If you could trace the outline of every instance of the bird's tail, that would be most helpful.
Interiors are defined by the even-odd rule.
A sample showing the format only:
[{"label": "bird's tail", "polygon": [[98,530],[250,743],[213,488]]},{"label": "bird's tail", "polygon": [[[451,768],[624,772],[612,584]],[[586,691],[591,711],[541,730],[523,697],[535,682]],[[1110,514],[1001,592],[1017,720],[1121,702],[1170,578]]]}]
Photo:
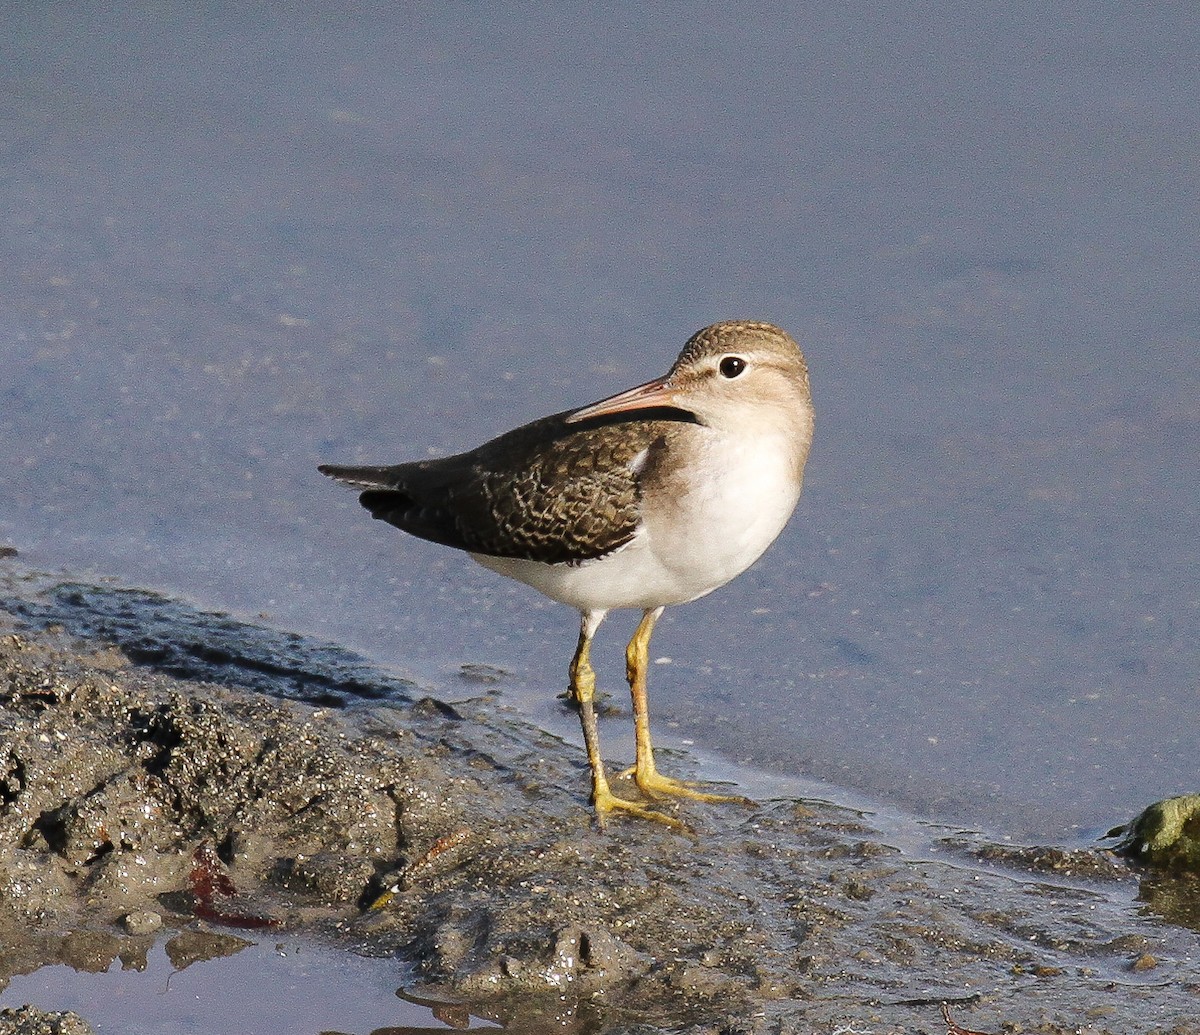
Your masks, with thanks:
[{"label": "bird's tail", "polygon": [[363,490],[394,487],[394,469],[390,467],[374,466],[357,467],[322,464],[317,467],[321,473],[349,486]]}]

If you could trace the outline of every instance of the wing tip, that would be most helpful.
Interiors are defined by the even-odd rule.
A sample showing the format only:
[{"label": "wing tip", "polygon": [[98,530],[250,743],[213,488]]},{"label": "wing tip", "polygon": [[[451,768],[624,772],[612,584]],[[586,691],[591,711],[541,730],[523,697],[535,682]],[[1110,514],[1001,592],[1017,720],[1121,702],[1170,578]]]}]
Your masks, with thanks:
[{"label": "wing tip", "polygon": [[348,486],[363,489],[370,489],[387,488],[386,469],[377,467],[358,467],[330,464],[319,464],[317,468],[318,472]]}]

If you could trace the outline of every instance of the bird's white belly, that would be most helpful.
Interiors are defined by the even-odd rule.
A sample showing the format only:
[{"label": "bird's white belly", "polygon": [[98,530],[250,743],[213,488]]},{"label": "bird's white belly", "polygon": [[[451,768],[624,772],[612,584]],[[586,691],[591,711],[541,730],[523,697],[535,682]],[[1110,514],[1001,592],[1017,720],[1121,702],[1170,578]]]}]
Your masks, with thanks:
[{"label": "bird's white belly", "polygon": [[552,599],[581,611],[621,608],[647,608],[688,601],[698,595],[683,586],[673,572],[663,566],[647,546],[644,534],[640,533],[630,543],[603,557],[576,564],[550,564],[534,561],[472,554],[473,558],[485,567],[525,583]]},{"label": "bird's white belly", "polygon": [[483,566],[528,584],[550,598],[583,611],[622,608],[646,608],[683,603],[703,596],[734,578],[757,560],[781,531],[794,509],[800,490],[786,441],[759,437],[738,440],[714,436],[694,452],[692,464],[672,467],[643,501],[642,525],[632,542],[606,556],[576,564],[548,564],[528,560],[472,555]]}]

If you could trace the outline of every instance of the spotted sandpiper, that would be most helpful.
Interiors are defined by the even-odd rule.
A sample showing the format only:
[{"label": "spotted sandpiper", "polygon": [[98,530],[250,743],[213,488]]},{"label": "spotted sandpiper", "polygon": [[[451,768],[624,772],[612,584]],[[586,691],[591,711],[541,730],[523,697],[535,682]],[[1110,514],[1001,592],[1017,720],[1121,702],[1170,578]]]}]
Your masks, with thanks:
[{"label": "spotted sandpiper", "polygon": [[595,676],[589,657],[592,638],[610,609],[635,608],[644,612],[625,654],[637,736],[634,782],[648,800],[671,795],[706,801],[732,800],[657,773],[650,733],[646,681],[650,637],[665,606],[690,602],[727,583],[757,560],[783,529],[798,500],[814,425],[807,367],[799,346],[786,332],[768,323],[729,320],[696,332],[666,375],[591,405],[541,418],[460,455],[380,467],[320,466],[321,472],[362,491],[359,501],[373,515],[413,535],[468,552],[479,564],[525,583],[582,614],[581,630],[570,670],[570,690],[578,706],[592,777],[592,798],[599,826],[618,811],[680,825],[659,811],[612,793],[602,762],[594,708]]}]

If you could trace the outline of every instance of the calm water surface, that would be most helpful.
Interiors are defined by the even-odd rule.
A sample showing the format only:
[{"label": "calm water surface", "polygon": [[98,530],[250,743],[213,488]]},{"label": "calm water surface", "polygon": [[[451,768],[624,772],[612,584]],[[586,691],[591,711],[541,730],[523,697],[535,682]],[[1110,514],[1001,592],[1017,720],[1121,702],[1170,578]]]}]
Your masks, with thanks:
[{"label": "calm water surface", "polygon": [[[748,315],[784,324],[806,345],[819,419],[804,498],[791,525],[760,564],[725,590],[667,615],[656,637],[652,695],[660,729],[734,759],[876,795],[929,816],[1039,839],[1086,837],[1160,795],[1195,789],[1200,733],[1200,198],[1196,15],[1186,6],[992,4],[785,11],[672,4],[606,7],[294,5],[287,15],[239,5],[166,3],[120,15],[89,2],[15,7],[0,17],[0,442],[0,534],[30,565],[115,578],[346,643],[431,685],[455,689],[464,663],[504,669],[503,690],[540,722],[574,736],[574,721],[555,705],[575,636],[575,616],[455,555],[378,526],[314,469],[319,460],[385,462],[461,450],[516,424],[660,374],[692,331],[717,319]],[[596,648],[601,677],[620,696],[621,648],[633,616],[614,616]],[[608,754],[630,752],[626,722],[606,726]]]},{"label": "calm water surface", "polygon": [[162,945],[155,945],[142,959],[114,960],[108,968],[94,972],[57,965],[14,977],[0,993],[0,1006],[7,1008],[29,1003],[45,1010],[73,1010],[85,1018],[100,1035],[243,1035],[251,1031],[258,1035],[403,1033],[410,1035],[452,1030],[499,1031],[498,1027],[459,1010],[451,1028],[445,1011],[412,1001],[401,982],[405,977],[395,960],[367,958],[305,942],[286,939],[247,946],[224,958],[202,960],[176,969]]}]

